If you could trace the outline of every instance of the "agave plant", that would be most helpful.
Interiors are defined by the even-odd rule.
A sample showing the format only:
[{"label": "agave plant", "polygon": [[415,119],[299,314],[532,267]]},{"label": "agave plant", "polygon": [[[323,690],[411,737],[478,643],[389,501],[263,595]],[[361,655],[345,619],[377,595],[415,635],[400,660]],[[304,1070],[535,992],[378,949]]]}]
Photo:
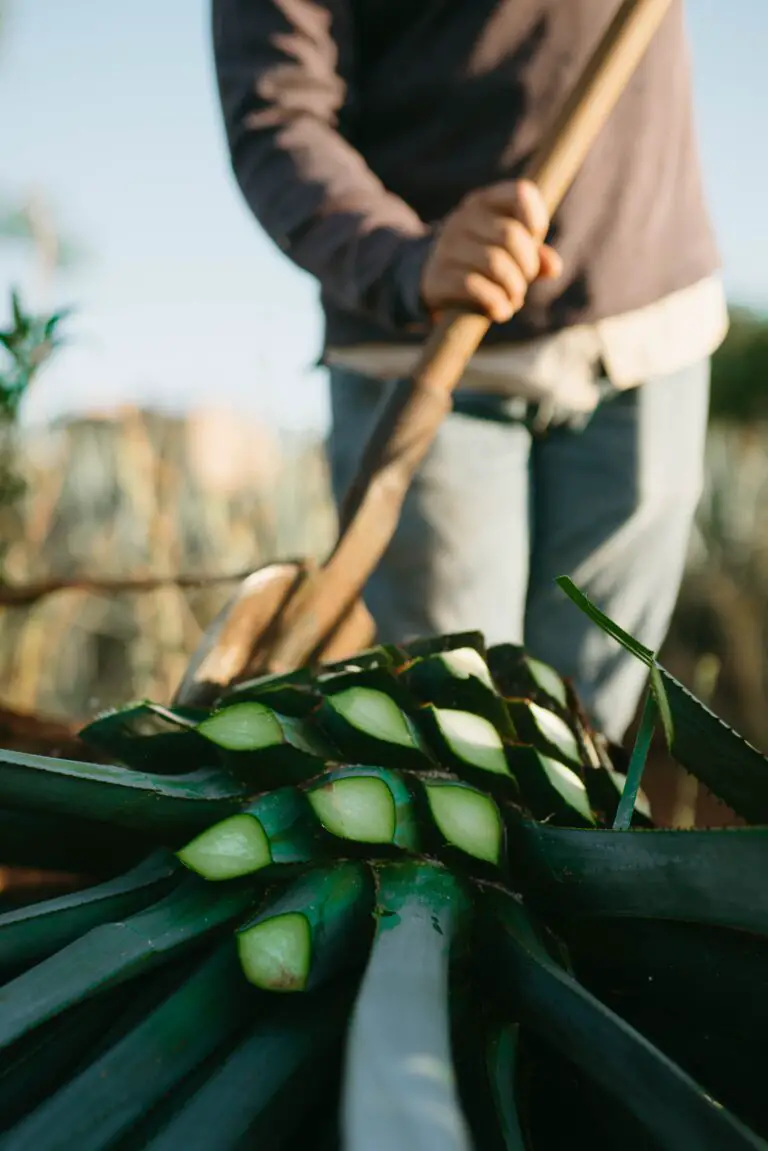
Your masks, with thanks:
[{"label": "agave plant", "polygon": [[[349,1151],[551,1151],[562,1146],[707,1151],[768,1148],[768,1106],[763,1080],[768,971],[768,904],[762,870],[768,859],[768,761],[689,695],[644,649],[580,599],[582,607],[649,666],[650,690],[637,747],[624,777],[589,727],[571,688],[552,670],[510,645],[487,649],[476,633],[371,650],[344,664],[230,687],[212,709],[175,709],[143,702],[100,717],[81,734],[106,762],[80,763],[3,752],[0,769],[2,853],[14,863],[78,871],[88,878],[75,893],[0,914],[0,1151],[345,1147]],[[658,711],[675,758],[744,817],[744,828],[679,832],[655,829],[637,799],[645,748]]]}]

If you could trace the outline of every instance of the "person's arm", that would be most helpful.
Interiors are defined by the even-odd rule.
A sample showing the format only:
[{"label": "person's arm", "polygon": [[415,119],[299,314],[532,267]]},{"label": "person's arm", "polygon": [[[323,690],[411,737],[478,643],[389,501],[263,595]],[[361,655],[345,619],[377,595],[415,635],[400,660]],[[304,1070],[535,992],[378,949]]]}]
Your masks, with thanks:
[{"label": "person's arm", "polygon": [[347,310],[362,312],[388,329],[426,331],[430,317],[451,304],[482,310],[492,321],[504,323],[521,307],[529,282],[559,274],[561,262],[544,242],[548,224],[547,209],[536,188],[524,181],[508,181],[471,193],[446,219],[436,235],[402,199],[388,191],[337,128],[339,116],[354,111],[354,43],[350,0],[213,0],[214,55],[221,103],[234,172],[247,202],[269,236],[298,265],[315,276],[328,297]]},{"label": "person's arm", "polygon": [[339,306],[364,313],[388,328],[424,327],[427,317],[420,299],[421,270],[431,238],[430,230],[403,200],[389,192],[337,129],[338,118],[350,98],[350,72],[354,67],[350,4],[345,0],[325,4],[314,0],[213,0],[214,55],[221,104],[234,173],[249,206],[268,235],[298,265],[315,276],[328,296]]}]

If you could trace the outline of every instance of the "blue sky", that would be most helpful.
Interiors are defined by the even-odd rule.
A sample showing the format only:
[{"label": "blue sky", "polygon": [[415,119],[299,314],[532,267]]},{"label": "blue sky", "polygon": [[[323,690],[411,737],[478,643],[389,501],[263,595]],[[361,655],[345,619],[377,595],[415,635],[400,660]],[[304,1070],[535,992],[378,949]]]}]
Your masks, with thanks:
[{"label": "blue sky", "polygon": [[[61,275],[55,286],[56,301],[77,304],[78,317],[71,325],[75,343],[40,381],[27,410],[33,420],[69,410],[147,400],[174,407],[203,403],[230,405],[291,428],[322,427],[327,415],[323,373],[311,369],[321,336],[314,284],[273,249],[249,216],[230,177],[214,95],[208,34],[208,0],[11,0],[9,28],[0,49],[1,191],[20,196],[39,186],[48,193],[62,228],[81,243],[88,255],[76,273]],[[768,75],[765,70],[768,6],[760,0],[689,0],[689,19],[694,53],[700,133],[708,193],[723,252],[731,298],[768,307],[768,150],[763,143],[768,115]],[[4,249],[0,269],[0,309],[5,309],[6,286],[15,281],[35,291],[29,263],[20,252]]]}]

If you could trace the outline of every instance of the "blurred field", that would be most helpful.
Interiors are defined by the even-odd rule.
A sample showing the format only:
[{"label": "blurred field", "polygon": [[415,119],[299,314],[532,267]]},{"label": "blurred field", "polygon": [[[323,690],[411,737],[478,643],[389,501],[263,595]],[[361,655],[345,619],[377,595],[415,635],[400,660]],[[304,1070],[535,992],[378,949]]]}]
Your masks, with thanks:
[{"label": "blurred field", "polygon": [[[0,522],[2,538],[9,543],[5,561],[6,579],[16,587],[55,577],[105,579],[178,576],[179,572],[219,577],[253,568],[277,556],[322,553],[330,541],[334,524],[320,445],[274,435],[255,425],[214,412],[197,412],[184,419],[128,408],[113,419],[83,419],[25,433],[17,444],[19,470],[26,482],[26,493]],[[232,584],[225,583],[202,590],[181,591],[173,586],[131,595],[69,589],[45,596],[29,606],[0,609],[0,705],[75,720],[135,697],[168,700],[205,623],[215,614]]]},{"label": "blurred field", "polygon": [[[15,586],[53,577],[107,578],[192,575],[225,576],[287,555],[321,555],[331,541],[334,522],[321,443],[282,437],[237,418],[201,411],[181,418],[127,408],[112,419],[90,418],[24,433],[16,448],[28,491],[0,525],[7,544],[6,576]],[[768,432],[763,424],[740,428],[714,424],[710,437],[707,487],[691,552],[690,570],[664,656],[666,664],[692,688],[719,670],[712,704],[720,714],[760,746],[768,748],[768,710],[765,706],[768,592]],[[220,606],[230,584],[184,592],[172,586],[138,594],[107,594],[75,589],[45,596],[30,606],[0,609],[0,705],[78,721],[103,708],[141,697],[168,700],[202,628]]]}]

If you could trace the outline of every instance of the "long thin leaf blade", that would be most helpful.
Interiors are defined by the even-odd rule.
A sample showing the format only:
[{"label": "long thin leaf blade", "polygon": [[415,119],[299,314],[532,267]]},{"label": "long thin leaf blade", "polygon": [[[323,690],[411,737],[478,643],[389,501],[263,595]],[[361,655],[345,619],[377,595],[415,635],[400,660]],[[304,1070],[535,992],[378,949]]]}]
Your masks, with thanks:
[{"label": "long thin leaf blade", "polygon": [[378,930],[348,1035],[342,1119],[346,1151],[401,1151],[405,1148],[417,1148],[421,1151],[470,1151],[469,1132],[456,1094],[451,1057],[448,997],[450,950],[463,929],[466,912],[466,895],[457,880],[449,873],[431,865],[414,863],[383,868],[380,873]]}]

